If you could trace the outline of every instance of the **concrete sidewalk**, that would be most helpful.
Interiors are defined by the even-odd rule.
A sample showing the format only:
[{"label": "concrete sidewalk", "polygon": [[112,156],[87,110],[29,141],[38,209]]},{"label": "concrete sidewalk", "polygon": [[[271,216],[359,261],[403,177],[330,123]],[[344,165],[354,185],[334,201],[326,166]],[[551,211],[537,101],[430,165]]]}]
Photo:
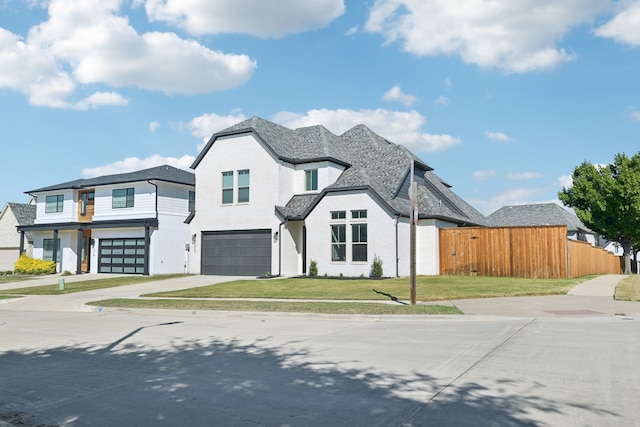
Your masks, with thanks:
[{"label": "concrete sidewalk", "polygon": [[566,295],[522,297],[512,297],[477,299],[457,300],[451,302],[467,315],[496,315],[514,317],[555,317],[578,316],[595,316],[599,315],[631,317],[640,317],[640,302],[617,301],[613,299],[615,287],[626,275],[604,275],[582,283],[574,288]]}]

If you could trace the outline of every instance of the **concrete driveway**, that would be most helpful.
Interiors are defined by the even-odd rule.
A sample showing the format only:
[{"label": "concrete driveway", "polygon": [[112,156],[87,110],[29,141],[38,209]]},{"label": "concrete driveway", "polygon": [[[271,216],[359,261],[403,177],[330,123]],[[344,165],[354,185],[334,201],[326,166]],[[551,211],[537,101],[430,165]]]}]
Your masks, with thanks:
[{"label": "concrete driveway", "polygon": [[[22,425],[104,426],[123,425],[278,426],[640,426],[640,407],[636,401],[640,378],[636,355],[640,354],[640,323],[635,315],[568,314],[539,317],[492,315],[442,316],[330,316],[291,314],[134,310],[81,311],[77,309],[17,309],[16,302],[0,303],[0,415]],[[609,300],[609,296],[587,297]]]}]

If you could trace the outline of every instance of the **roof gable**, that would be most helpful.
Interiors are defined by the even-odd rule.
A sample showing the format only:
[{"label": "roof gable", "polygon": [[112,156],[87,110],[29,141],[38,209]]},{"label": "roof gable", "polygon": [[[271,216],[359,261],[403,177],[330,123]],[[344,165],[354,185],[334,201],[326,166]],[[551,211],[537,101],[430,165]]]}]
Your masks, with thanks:
[{"label": "roof gable", "polygon": [[[251,133],[281,160],[294,164],[308,163],[316,161],[328,160],[347,167],[341,176],[332,184],[316,197],[321,198],[329,191],[342,191],[355,188],[370,188],[388,206],[400,215],[408,216],[410,211],[409,202],[402,189],[406,184],[412,162],[421,174],[416,181],[419,185],[421,218],[432,217],[442,218],[458,222],[478,225],[484,222],[483,216],[451,191],[449,186],[434,174],[432,169],[405,147],[394,143],[380,136],[364,125],[360,124],[339,135],[334,134],[321,125],[312,126],[295,129],[289,129],[258,117],[252,117],[213,135],[194,162],[191,167],[196,169],[215,141],[220,138]],[[292,212],[289,205],[277,208],[281,213]],[[299,199],[292,199],[289,203],[299,204]],[[306,203],[312,207],[316,203]],[[294,209],[298,214],[300,209]]]}]

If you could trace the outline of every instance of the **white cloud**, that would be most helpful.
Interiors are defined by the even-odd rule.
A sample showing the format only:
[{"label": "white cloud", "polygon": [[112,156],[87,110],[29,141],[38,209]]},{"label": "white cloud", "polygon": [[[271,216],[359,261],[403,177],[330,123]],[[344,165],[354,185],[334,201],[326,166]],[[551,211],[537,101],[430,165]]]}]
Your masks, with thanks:
[{"label": "white cloud", "polygon": [[636,121],[640,121],[640,111],[636,111],[631,111],[629,114],[632,119]]},{"label": "white cloud", "polygon": [[480,171],[475,171],[473,174],[473,178],[476,180],[486,180],[495,176],[496,174],[497,173],[493,170],[478,170]]},{"label": "white cloud", "polygon": [[505,175],[507,179],[514,180],[526,180],[539,178],[543,176],[541,173],[537,172],[526,172],[522,173],[508,173]]},{"label": "white cloud", "polygon": [[638,46],[640,46],[640,0],[623,2],[624,8],[611,20],[602,26],[595,30],[595,34],[601,37],[611,38],[618,42]]},{"label": "white cloud", "polygon": [[344,0],[318,0],[312,1],[286,0],[271,1],[257,0],[244,0],[239,2],[234,0],[138,0],[138,3],[143,3],[151,21],[161,21],[180,27],[193,34],[209,34],[232,33],[248,34],[263,37],[281,37],[287,34],[322,28],[326,26],[345,12]]},{"label": "white cloud", "polygon": [[468,200],[471,204],[484,214],[487,215],[504,206],[513,205],[518,205],[536,203],[541,203],[540,199],[540,195],[549,192],[550,188],[545,187],[512,188],[494,196],[488,200]]},{"label": "white cloud", "polygon": [[61,108],[87,109],[105,105],[126,105],[127,99],[114,92],[97,92],[78,102],[73,99],[79,87],[90,90],[90,83],[105,84],[115,87],[131,86],[143,89],[171,93],[195,94],[227,89],[243,84],[250,78],[257,64],[247,56],[221,53],[192,41],[181,39],[174,33],[151,32],[139,34],[120,13],[121,0],[86,0],[80,3],[72,0],[51,0],[48,7],[49,19],[30,29],[26,39],[0,28],[0,87],[7,87],[25,94],[33,105]]},{"label": "white cloud", "polygon": [[446,89],[450,89],[453,85],[452,81],[447,76],[444,81],[444,85]]},{"label": "white cloud", "polygon": [[387,101],[396,101],[401,103],[408,107],[417,102],[418,98],[415,96],[406,94],[402,92],[401,86],[396,85],[383,94],[382,100]]},{"label": "white cloud", "polygon": [[99,176],[123,173],[146,169],[167,164],[174,167],[186,170],[190,170],[191,165],[195,159],[195,156],[185,155],[179,158],[171,157],[164,157],[157,154],[151,156],[144,159],[134,157],[129,157],[113,163],[93,168],[87,168],[82,170],[83,177],[87,178]]},{"label": "white cloud", "polygon": [[351,36],[355,34],[359,31],[359,27],[360,26],[356,25],[354,26],[353,26],[346,31],[345,36]]},{"label": "white cloud", "polygon": [[511,141],[513,140],[509,136],[502,132],[493,132],[485,131],[484,134],[487,138],[495,141],[506,142]]},{"label": "white cloud", "polygon": [[558,178],[558,183],[559,187],[564,188],[570,188],[573,184],[573,180],[571,175],[565,175]]},{"label": "white cloud", "polygon": [[149,123],[149,128],[150,132],[154,133],[158,128],[159,128],[160,124],[158,121],[154,121]]},{"label": "white cloud", "polygon": [[448,106],[450,101],[449,102],[449,98],[448,98],[443,95],[441,95],[434,101],[436,105]]},{"label": "white cloud", "polygon": [[417,152],[428,151],[443,151],[461,143],[461,139],[445,134],[431,134],[422,132],[422,128],[427,119],[416,111],[404,112],[386,110],[382,109],[357,111],[344,109],[332,110],[322,109],[308,111],[305,115],[291,112],[281,112],[276,114],[272,120],[290,128],[296,128],[320,124],[337,134],[341,134],[358,124],[364,124],[383,137],[395,143],[404,145]]},{"label": "white cloud", "polygon": [[221,116],[214,113],[209,114],[204,114],[194,118],[187,123],[182,125],[194,136],[202,139],[202,143],[198,145],[197,149],[200,151],[213,134],[242,121],[247,119],[243,114],[230,114],[225,116]]},{"label": "white cloud", "polygon": [[376,0],[372,7],[365,27],[368,31],[383,34],[387,43],[400,42],[405,51],[418,55],[459,55],[463,61],[485,68],[497,68],[509,73],[520,73],[552,68],[575,58],[574,54],[556,46],[564,34],[573,27],[590,20],[609,5],[609,0],[573,0],[555,1],[525,0],[514,1],[510,0],[462,0],[454,2],[443,0]]}]

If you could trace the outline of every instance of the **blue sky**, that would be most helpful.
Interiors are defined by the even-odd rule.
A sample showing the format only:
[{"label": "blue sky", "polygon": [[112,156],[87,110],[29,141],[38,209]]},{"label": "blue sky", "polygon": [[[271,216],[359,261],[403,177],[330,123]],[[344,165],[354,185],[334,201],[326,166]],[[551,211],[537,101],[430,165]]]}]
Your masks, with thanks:
[{"label": "blue sky", "polygon": [[604,165],[618,153],[636,154],[640,149],[640,0],[624,1],[590,0],[370,0],[280,0],[272,3],[259,0],[81,0],[19,1],[0,0],[0,117],[2,148],[0,202],[27,202],[25,191],[74,179],[140,169],[166,163],[187,169],[210,134],[255,115],[291,128],[319,124],[338,134],[361,122],[391,141],[408,146],[462,197],[486,215],[504,205],[555,201],[575,166],[586,160]]}]

